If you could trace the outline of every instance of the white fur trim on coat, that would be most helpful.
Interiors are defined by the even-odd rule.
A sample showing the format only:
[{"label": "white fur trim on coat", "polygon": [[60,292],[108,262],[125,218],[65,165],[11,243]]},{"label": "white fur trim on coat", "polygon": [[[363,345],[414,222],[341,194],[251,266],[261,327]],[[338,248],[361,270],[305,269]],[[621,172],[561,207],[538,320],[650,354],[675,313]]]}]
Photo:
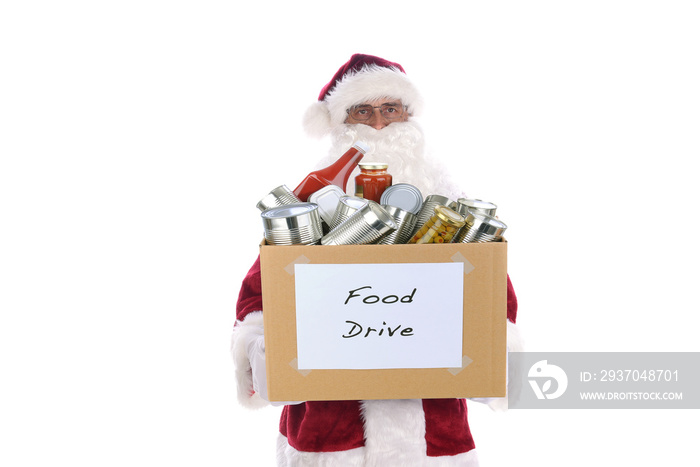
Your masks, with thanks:
[{"label": "white fur trim on coat", "polygon": [[262,310],[249,313],[242,321],[237,321],[234,327],[232,338],[231,349],[232,356],[234,361],[238,400],[243,406],[253,409],[260,408],[270,404],[258,395],[253,388],[252,371],[247,349],[248,342],[263,335],[264,328]]},{"label": "white fur trim on coat", "polygon": [[355,105],[382,98],[391,98],[400,99],[404,105],[408,106],[408,112],[415,116],[421,114],[423,107],[423,100],[417,89],[404,73],[397,69],[384,67],[376,65],[369,65],[356,72],[347,74],[336,85],[323,101],[316,102],[306,112],[303,119],[303,127],[310,136],[321,137],[328,133],[334,128],[344,123],[347,117],[347,109]]},{"label": "white fur trim on coat", "polygon": [[369,400],[361,402],[361,411],[364,424],[365,444],[369,457],[379,465],[387,465],[394,461],[398,465],[411,465],[413,460],[425,455],[427,448],[425,437],[426,433],[425,416],[421,399],[412,399],[410,400]]},{"label": "white fur trim on coat", "polygon": [[298,451],[289,445],[286,437],[279,435],[277,446],[278,466],[346,466],[401,467],[405,466],[426,467],[440,466],[445,467],[459,466],[464,467],[479,467],[475,449],[453,456],[428,457],[427,452],[425,416],[421,400],[372,400],[360,402],[364,427],[365,446],[345,451],[333,452],[304,452]]},{"label": "white fur trim on coat", "polygon": [[367,465],[365,462],[365,447],[361,447],[344,451],[326,452],[309,452],[299,451],[290,446],[286,437],[278,433],[277,444],[277,466],[282,467],[336,467],[340,466],[345,467],[363,467]]}]

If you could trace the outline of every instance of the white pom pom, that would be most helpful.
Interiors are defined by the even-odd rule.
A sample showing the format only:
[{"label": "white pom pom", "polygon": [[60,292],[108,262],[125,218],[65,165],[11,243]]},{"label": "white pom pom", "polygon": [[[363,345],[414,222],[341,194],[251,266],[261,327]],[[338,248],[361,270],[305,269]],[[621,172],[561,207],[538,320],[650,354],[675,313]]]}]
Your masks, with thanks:
[{"label": "white pom pom", "polygon": [[328,134],[331,128],[330,114],[326,103],[322,101],[317,101],[308,108],[304,115],[302,124],[304,129],[309,136],[320,138]]}]

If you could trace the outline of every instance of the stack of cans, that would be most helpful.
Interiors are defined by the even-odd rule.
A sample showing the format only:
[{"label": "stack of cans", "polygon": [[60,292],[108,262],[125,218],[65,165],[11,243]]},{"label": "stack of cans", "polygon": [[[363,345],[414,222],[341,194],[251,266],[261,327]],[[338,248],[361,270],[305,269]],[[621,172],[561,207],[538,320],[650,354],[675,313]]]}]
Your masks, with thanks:
[{"label": "stack of cans", "polygon": [[446,242],[459,243],[479,243],[501,241],[507,226],[495,217],[497,205],[480,199],[460,198],[455,202],[443,195],[432,194],[423,199],[421,192],[412,185],[401,183],[387,188],[381,196],[381,204],[358,197],[345,195],[340,187],[329,185],[311,195],[308,202],[302,202],[284,185],[275,188],[258,203],[257,207],[261,210],[266,242],[273,245],[300,245],[401,244],[409,243],[420,229],[439,211],[453,211],[456,217],[464,217],[465,223],[451,238],[442,237]]},{"label": "stack of cans", "polygon": [[345,195],[339,187],[328,186],[316,192],[309,197],[310,202],[302,203],[284,185],[274,189],[257,204],[261,212],[266,242],[272,245],[311,245],[320,243],[325,245],[362,244],[376,243],[385,236],[397,230],[399,226],[392,215],[378,203],[361,198]]},{"label": "stack of cans", "polygon": [[466,221],[465,225],[457,234],[453,242],[468,243],[481,243],[497,241],[501,241],[503,234],[507,228],[506,224],[495,217],[497,206],[491,202],[468,198],[459,198],[456,203],[456,210],[465,216]]}]

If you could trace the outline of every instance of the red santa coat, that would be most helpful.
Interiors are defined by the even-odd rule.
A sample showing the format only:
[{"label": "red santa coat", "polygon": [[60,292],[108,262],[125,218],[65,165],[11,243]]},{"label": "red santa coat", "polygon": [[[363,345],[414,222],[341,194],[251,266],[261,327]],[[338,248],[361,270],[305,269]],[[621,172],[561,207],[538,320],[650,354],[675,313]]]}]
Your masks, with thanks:
[{"label": "red santa coat", "polygon": [[[399,401],[314,401],[284,406],[279,426],[278,459],[281,465],[287,465],[285,458],[296,465],[334,462],[350,465],[379,464],[390,458],[393,466],[402,456],[412,465],[430,465],[429,459],[455,460],[448,465],[477,465],[474,449],[475,445],[468,424],[466,399],[426,399]],[[237,304],[237,327],[262,326],[262,292],[259,256],[243,281]],[[509,277],[507,283],[507,318],[510,326],[515,323],[517,312],[517,300]],[[239,397],[246,406],[246,396],[253,399],[252,383],[243,375],[239,378]],[[427,462],[420,462],[414,455],[419,455]]]}]

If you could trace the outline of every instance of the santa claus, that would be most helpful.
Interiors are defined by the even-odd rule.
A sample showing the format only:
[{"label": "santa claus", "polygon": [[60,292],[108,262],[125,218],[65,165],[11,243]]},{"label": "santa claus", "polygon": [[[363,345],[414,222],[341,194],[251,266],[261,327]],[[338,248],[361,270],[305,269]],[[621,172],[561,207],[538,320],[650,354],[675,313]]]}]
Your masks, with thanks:
[{"label": "santa claus", "polygon": [[[467,419],[467,405],[464,399],[428,399],[422,400],[317,401],[285,403],[281,416],[277,452],[278,464],[284,466],[362,466],[371,465],[394,466],[478,466],[475,447]],[[423,195],[439,194],[455,200],[466,195],[455,186],[439,161],[426,159],[423,132],[412,118],[420,113],[422,106],[421,96],[400,65],[374,56],[355,54],[338,71],[306,113],[303,126],[310,135],[318,137],[330,135],[332,146],[327,158],[318,162],[319,167],[328,166],[358,140],[370,145],[364,160],[378,160],[388,163],[395,182],[409,183],[419,188]],[[237,305],[237,320],[234,328],[232,350],[236,367],[239,402],[251,408],[267,405],[266,392],[260,264],[258,259],[243,281]],[[508,343],[509,350],[517,350],[520,346],[515,327],[517,303],[511,283],[508,278],[507,301]],[[507,406],[506,398],[482,400],[495,407]]]}]

